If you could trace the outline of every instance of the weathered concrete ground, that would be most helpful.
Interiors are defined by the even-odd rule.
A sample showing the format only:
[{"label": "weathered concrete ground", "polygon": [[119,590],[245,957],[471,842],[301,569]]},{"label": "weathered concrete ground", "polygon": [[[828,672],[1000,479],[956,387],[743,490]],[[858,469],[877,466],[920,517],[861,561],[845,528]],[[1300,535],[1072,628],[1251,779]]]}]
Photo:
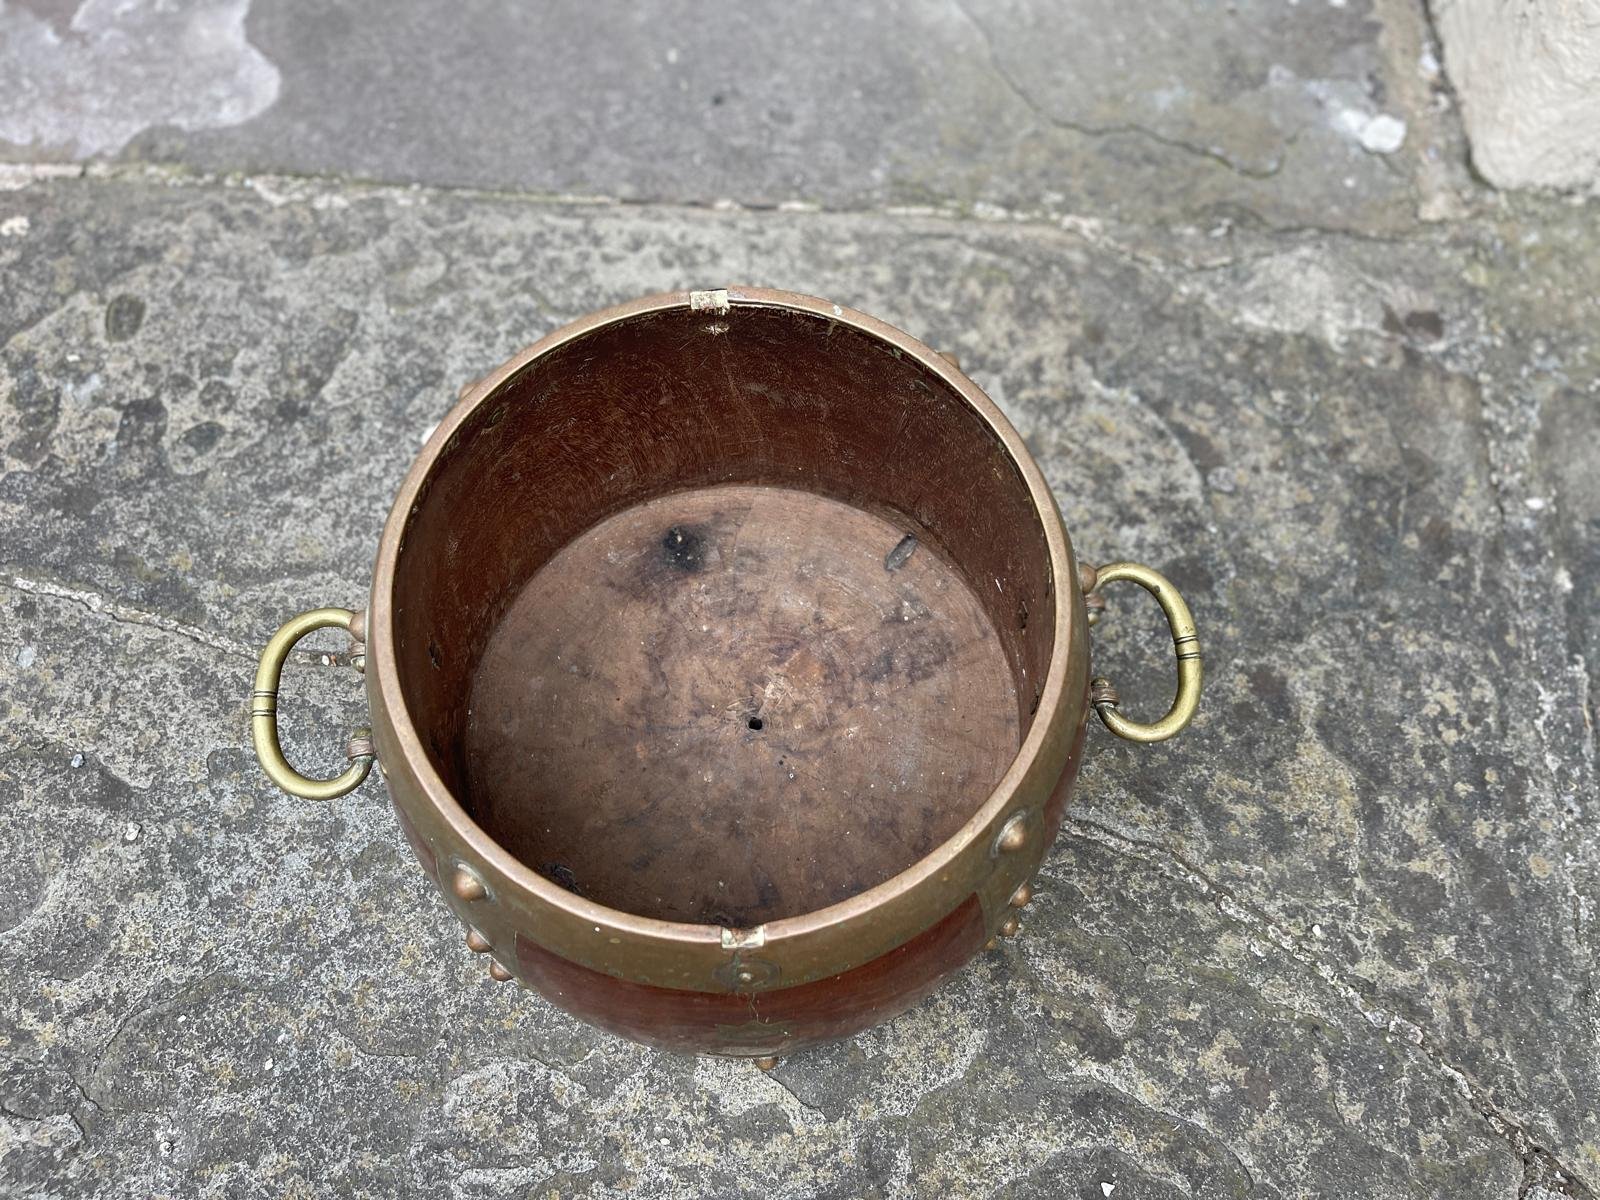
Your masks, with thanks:
[{"label": "weathered concrete ground", "polygon": [[[45,87],[0,132],[16,141],[0,192],[0,993],[0,1193],[30,1196],[289,1195],[948,1197],[1535,1197],[1600,1191],[1600,832],[1591,700],[1600,674],[1599,240],[1592,206],[1494,196],[1472,181],[1419,10],[1303,3],[1283,9],[1239,3],[1223,35],[1192,13],[1101,4],[1069,21],[1045,3],[926,7],[807,25],[792,10],[686,9],[593,55],[597,75],[565,84],[558,70],[600,35],[559,6],[528,50],[530,100],[507,82],[516,23],[474,5],[453,30],[490,94],[479,103],[433,71],[431,9],[402,3],[383,22],[259,4],[247,21],[212,124],[136,88],[91,123]],[[314,604],[360,604],[388,497],[458,384],[570,317],[644,292],[734,282],[790,286],[875,312],[955,354],[1029,437],[1086,558],[1150,561],[1180,583],[1204,631],[1210,675],[1201,718],[1179,741],[1143,750],[1096,735],[1064,837],[1047,861],[1026,930],[904,1018],[846,1045],[792,1057],[775,1071],[654,1053],[591,1031],[528,994],[490,983],[407,852],[377,783],[320,807],[279,795],[252,762],[245,701],[256,650],[283,617]],[[286,683],[284,742],[298,762],[329,762],[362,712],[358,678],[301,654]],[[1170,666],[1153,607],[1115,592],[1096,655],[1148,712],[1168,695]],[[661,102],[638,73],[703,61],[739,78],[725,91],[703,64]],[[0,8],[3,36],[68,19],[71,4]],[[1349,117],[1356,110],[1405,120],[1402,147]],[[878,106],[839,120],[843,80]],[[99,44],[83,30],[41,54],[88,54]],[[554,200],[555,190],[628,197],[627,205]],[[117,160],[85,170],[48,164],[92,151]],[[518,105],[568,118],[553,134]]]}]

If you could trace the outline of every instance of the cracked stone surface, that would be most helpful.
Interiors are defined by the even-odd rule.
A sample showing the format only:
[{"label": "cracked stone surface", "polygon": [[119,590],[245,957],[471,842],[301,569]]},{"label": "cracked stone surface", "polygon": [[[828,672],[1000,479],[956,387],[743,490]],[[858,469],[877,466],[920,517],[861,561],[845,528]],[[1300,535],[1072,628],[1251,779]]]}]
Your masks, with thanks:
[{"label": "cracked stone surface", "polygon": [[[3,1180],[19,1194],[882,1195],[1121,1196],[1485,1196],[1600,1185],[1594,891],[1600,872],[1590,700],[1596,663],[1594,234],[1581,210],[1529,207],[1403,240],[837,216],[598,208],[326,183],[235,186],[139,173],[38,182],[3,196],[28,233],[2,243],[0,690],[4,729],[0,964],[15,984],[0,1001]],[[245,696],[255,648],[286,614],[321,603],[360,603],[387,498],[456,384],[572,315],[646,291],[761,276],[863,306],[957,353],[1030,439],[1086,556],[1151,560],[1182,586],[1207,634],[1210,688],[1197,726],[1164,748],[1096,742],[1022,939],[984,958],[912,1014],[855,1042],[790,1058],[773,1073],[650,1052],[587,1030],[530,995],[490,985],[411,860],[375,781],[344,801],[314,806],[276,794],[250,759]],[[340,732],[361,720],[358,681],[309,650],[289,672],[284,742],[300,762],[334,761]],[[1128,695],[1150,705],[1171,683],[1156,614],[1117,594],[1095,641]]]},{"label": "cracked stone surface", "polygon": [[[1221,5],[1210,23],[1186,8],[1002,3],[886,6],[825,18],[788,8],[670,9],[650,28],[630,10],[549,6],[518,56],[511,9],[459,5],[450,25],[421,7],[227,3],[117,9],[156,30],[206,15],[208,72],[227,80],[230,46],[279,72],[277,97],[250,117],[238,96],[159,120],[85,169],[66,142],[13,146],[0,170],[0,881],[0,1194],[23,1196],[1047,1197],[1590,1197],[1600,1193],[1600,802],[1592,727],[1600,667],[1600,240],[1591,206],[1497,197],[1472,180],[1421,10],[1398,4]],[[1146,560],[1183,588],[1207,645],[1208,690],[1195,726],[1163,747],[1122,745],[1097,729],[1062,837],[1046,859],[1024,931],[895,1023],[775,1068],[656,1053],[590,1030],[524,991],[491,983],[409,853],[377,781],[323,806],[279,795],[252,760],[247,697],[257,649],[287,614],[362,600],[388,499],[458,386],[573,316],[650,291],[748,282],[814,292],[882,316],[956,356],[1026,435],[1088,561]],[[359,678],[327,657],[336,641],[303,643],[284,679],[283,742],[295,762],[331,765],[364,713]],[[1095,656],[1136,714],[1154,714],[1172,686],[1157,610],[1130,588],[1095,631]],[[80,6],[39,0],[0,7],[0,20],[69,28]],[[6,127],[69,129],[76,115],[38,94]],[[558,203],[556,190],[660,203]],[[851,212],[760,209],[795,197]]]}]

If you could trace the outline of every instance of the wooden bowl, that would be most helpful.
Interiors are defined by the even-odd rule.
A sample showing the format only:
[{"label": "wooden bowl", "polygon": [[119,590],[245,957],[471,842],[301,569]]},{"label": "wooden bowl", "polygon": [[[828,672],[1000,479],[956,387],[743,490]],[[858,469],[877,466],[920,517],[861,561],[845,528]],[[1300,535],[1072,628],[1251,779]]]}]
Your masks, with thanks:
[{"label": "wooden bowl", "polygon": [[[1199,657],[1191,620],[1171,586],[1143,567],[1079,568],[1047,485],[1012,426],[954,362],[873,318],[812,297],[752,289],[658,295],[589,316],[551,335],[467,388],[406,475],[379,544],[368,611],[316,610],[287,623],[269,646],[256,682],[253,729],[267,773],[288,791],[327,799],[358,784],[376,757],[408,839],[498,979],[520,979],[569,1012],[616,1033],[669,1048],[760,1057],[857,1031],[906,1009],[998,934],[1013,934],[1077,771],[1090,707],[1143,741],[1181,729],[1199,695]],[[278,669],[294,640],[321,624],[350,627],[365,668],[374,727],[351,741],[351,768],[334,780],[310,781],[284,763],[274,732]],[[1162,727],[1128,722],[1104,680],[1090,692],[1087,591],[1114,577],[1142,583],[1167,607],[1179,656],[1180,697]]]}]

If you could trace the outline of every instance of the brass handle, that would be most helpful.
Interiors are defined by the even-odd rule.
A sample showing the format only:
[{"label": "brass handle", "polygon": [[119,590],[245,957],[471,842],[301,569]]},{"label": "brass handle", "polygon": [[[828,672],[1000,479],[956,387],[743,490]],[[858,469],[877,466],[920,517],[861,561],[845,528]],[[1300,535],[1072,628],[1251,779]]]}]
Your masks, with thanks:
[{"label": "brass handle", "polygon": [[1088,567],[1084,571],[1085,591],[1092,592],[1105,584],[1124,580],[1136,583],[1154,596],[1166,616],[1173,639],[1177,661],[1178,689],[1171,708],[1160,720],[1147,724],[1128,719],[1118,711],[1119,699],[1108,678],[1097,677],[1091,681],[1091,703],[1107,728],[1119,737],[1141,743],[1159,742],[1175,736],[1187,726],[1197,711],[1202,688],[1203,672],[1199,640],[1190,610],[1174,586],[1164,576],[1149,568],[1135,563],[1116,563],[1100,568],[1090,579]]},{"label": "brass handle", "polygon": [[267,777],[283,791],[301,798],[326,801],[350,793],[366,779],[374,760],[368,731],[359,730],[346,751],[352,765],[335,778],[319,780],[302,775],[289,764],[280,748],[276,720],[278,691],[282,669],[295,643],[310,633],[323,628],[351,629],[357,614],[343,608],[320,608],[299,614],[282,625],[265,646],[259,662],[252,695],[251,722],[254,750]]}]

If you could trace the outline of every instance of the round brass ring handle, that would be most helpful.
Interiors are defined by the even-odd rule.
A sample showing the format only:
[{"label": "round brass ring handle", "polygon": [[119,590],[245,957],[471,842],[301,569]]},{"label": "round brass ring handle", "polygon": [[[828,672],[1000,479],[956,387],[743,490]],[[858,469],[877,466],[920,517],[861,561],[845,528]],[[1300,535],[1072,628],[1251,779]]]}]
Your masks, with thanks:
[{"label": "round brass ring handle", "polygon": [[307,634],[326,627],[350,630],[356,614],[343,608],[320,608],[299,614],[282,625],[263,649],[255,677],[251,709],[253,746],[265,774],[283,791],[304,799],[329,800],[348,794],[366,779],[374,759],[366,731],[359,731],[351,743],[351,766],[334,778],[319,780],[302,775],[289,764],[280,748],[276,720],[278,691],[282,669],[294,645]]},{"label": "round brass ring handle", "polygon": [[1097,677],[1091,682],[1091,703],[1107,728],[1119,737],[1141,743],[1153,743],[1172,738],[1187,726],[1197,711],[1202,688],[1203,672],[1199,639],[1190,610],[1171,582],[1154,570],[1139,564],[1123,562],[1099,568],[1094,580],[1094,588],[1124,580],[1136,583],[1154,596],[1166,616],[1173,639],[1177,663],[1178,685],[1176,697],[1166,715],[1154,723],[1142,723],[1131,720],[1118,712],[1119,698],[1107,678]]}]

